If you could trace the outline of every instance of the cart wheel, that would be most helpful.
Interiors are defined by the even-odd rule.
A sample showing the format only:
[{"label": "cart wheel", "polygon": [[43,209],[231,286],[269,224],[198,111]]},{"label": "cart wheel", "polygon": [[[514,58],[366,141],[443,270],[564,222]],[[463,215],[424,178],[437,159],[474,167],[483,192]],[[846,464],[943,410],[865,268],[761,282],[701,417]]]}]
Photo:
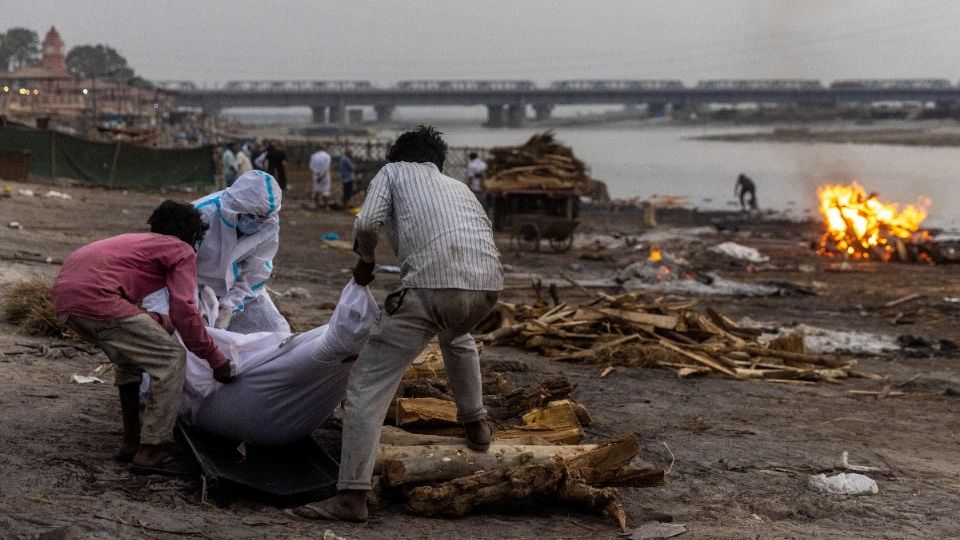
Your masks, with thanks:
[{"label": "cart wheel", "polygon": [[560,253],[564,252],[568,250],[572,247],[573,241],[573,236],[572,234],[562,238],[550,238],[549,242],[552,250],[556,253]]},{"label": "cart wheel", "polygon": [[516,231],[513,237],[518,251],[527,252],[534,252],[539,251],[540,239],[540,231],[536,224],[531,222],[527,222],[522,224]]}]

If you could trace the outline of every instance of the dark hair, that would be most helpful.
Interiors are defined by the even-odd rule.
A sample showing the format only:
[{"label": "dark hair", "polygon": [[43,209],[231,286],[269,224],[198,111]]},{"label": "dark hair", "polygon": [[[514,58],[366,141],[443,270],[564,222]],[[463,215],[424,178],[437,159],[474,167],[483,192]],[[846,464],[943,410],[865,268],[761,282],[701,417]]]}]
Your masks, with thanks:
[{"label": "dark hair", "polygon": [[436,131],[433,127],[420,125],[415,130],[406,132],[399,136],[390,148],[387,157],[388,162],[397,162],[402,161],[407,162],[424,163],[428,162],[433,163],[442,171],[446,155],[447,146],[440,136],[441,132]]},{"label": "dark hair", "polygon": [[174,236],[180,239],[192,247],[203,238],[208,226],[202,219],[199,211],[191,204],[178,202],[171,200],[166,200],[153,211],[147,222],[151,227],[151,232],[161,234]]},{"label": "dark hair", "polygon": [[468,157],[471,160],[478,158],[478,154],[475,152],[471,152]]}]

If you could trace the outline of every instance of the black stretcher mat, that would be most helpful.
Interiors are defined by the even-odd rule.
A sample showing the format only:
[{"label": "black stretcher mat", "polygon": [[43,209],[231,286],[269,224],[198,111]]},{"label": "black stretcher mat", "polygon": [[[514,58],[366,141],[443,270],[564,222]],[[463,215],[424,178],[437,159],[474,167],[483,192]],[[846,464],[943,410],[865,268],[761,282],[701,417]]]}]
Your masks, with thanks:
[{"label": "black stretcher mat", "polygon": [[257,447],[246,445],[244,455],[238,449],[239,443],[200,430],[178,421],[177,426],[199,465],[208,487],[223,493],[232,487],[252,495],[286,501],[329,493],[333,490],[337,481],[339,464],[311,438],[278,447]]}]

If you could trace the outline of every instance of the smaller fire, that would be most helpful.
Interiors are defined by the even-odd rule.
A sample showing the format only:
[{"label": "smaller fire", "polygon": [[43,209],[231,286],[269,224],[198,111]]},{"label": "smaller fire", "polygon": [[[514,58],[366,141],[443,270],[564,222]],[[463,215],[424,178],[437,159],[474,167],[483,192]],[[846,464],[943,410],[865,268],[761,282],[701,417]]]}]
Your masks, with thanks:
[{"label": "smaller fire", "polygon": [[818,253],[825,256],[843,256],[860,260],[891,260],[910,243],[917,244],[928,239],[929,235],[919,228],[927,215],[926,210],[930,204],[930,200],[922,196],[916,205],[907,205],[901,210],[898,204],[881,201],[875,193],[867,194],[863,187],[855,182],[849,185],[825,185],[818,189],[821,213],[825,219],[826,231],[821,238]]},{"label": "smaller fire", "polygon": [[651,248],[648,258],[648,261],[652,262],[656,262],[662,260],[662,251],[658,248]]}]

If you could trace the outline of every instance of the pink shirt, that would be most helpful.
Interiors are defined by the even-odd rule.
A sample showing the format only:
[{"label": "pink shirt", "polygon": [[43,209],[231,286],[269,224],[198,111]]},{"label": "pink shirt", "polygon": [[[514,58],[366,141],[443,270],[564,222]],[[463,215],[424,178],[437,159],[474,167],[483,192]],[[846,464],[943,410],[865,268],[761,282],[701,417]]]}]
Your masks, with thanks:
[{"label": "pink shirt", "polygon": [[139,305],[145,296],[165,287],[169,290],[170,319],[178,331],[187,349],[208,362],[213,369],[228,361],[204,328],[195,300],[197,285],[197,259],[192,247],[174,236],[151,233],[131,233],[104,239],[87,245],[72,253],[64,262],[51,290],[54,306],[58,313],[75,315],[96,320],[114,320],[134,316],[145,312]]}]

